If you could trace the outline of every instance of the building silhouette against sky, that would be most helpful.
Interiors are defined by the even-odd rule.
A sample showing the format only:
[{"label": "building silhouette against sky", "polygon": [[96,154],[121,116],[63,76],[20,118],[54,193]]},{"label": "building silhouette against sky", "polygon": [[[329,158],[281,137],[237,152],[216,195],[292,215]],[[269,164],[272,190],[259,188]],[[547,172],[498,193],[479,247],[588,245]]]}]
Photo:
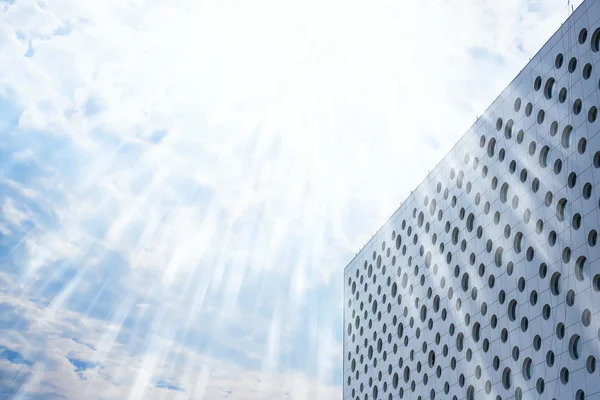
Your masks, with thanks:
[{"label": "building silhouette against sky", "polygon": [[587,0],[574,12],[344,270],[344,399],[578,399],[600,399],[600,243],[600,122],[598,118],[600,74],[600,0]]}]

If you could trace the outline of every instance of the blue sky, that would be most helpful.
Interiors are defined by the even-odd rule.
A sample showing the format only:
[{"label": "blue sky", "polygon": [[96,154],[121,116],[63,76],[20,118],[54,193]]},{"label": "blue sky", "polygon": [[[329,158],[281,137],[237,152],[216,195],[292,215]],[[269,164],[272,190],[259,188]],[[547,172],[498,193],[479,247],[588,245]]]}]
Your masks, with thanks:
[{"label": "blue sky", "polygon": [[414,2],[234,2],[152,1],[0,0],[0,397],[32,398],[113,399],[261,398],[330,399],[342,396],[342,269],[567,16],[563,1],[527,2],[516,1]]}]

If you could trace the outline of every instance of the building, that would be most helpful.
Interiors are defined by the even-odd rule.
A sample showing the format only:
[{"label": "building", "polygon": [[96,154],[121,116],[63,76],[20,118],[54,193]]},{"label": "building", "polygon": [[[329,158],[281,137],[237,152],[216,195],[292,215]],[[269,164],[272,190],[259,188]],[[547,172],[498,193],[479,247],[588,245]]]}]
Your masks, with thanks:
[{"label": "building", "polygon": [[600,399],[600,268],[598,236],[600,229],[600,123],[597,119],[600,102],[600,0],[586,0],[568,19],[393,215],[345,269],[343,397],[348,400],[379,399]]}]

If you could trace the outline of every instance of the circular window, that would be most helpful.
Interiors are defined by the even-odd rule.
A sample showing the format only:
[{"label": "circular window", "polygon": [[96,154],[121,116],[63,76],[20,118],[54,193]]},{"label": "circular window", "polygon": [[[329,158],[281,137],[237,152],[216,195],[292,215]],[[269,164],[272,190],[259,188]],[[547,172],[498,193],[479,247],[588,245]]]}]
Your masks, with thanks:
[{"label": "circular window", "polygon": [[562,160],[558,159],[557,159],[554,164],[554,166],[553,170],[556,175],[560,174],[560,173],[562,169]]},{"label": "circular window", "polygon": [[577,179],[577,175],[575,172],[571,172],[568,177],[568,187],[572,189],[576,184]]},{"label": "circular window", "polygon": [[535,193],[537,193],[539,189],[540,183],[540,182],[538,178],[534,178],[532,181],[532,191]]},{"label": "circular window", "polygon": [[578,150],[579,154],[584,154],[586,150],[587,145],[587,141],[585,138],[581,138],[578,143]]},{"label": "circular window", "polygon": [[550,280],[550,290],[553,295],[557,296],[560,294],[562,287],[561,276],[560,272],[556,271],[552,276]]},{"label": "circular window", "polygon": [[511,369],[508,367],[506,367],[503,372],[502,377],[502,383],[504,388],[508,390],[511,386]]},{"label": "circular window", "polygon": [[517,303],[514,299],[510,301],[508,305],[508,316],[511,321],[515,321],[517,316],[516,313],[517,307]]},{"label": "circular window", "polygon": [[574,128],[570,125],[568,125],[564,128],[561,139],[561,143],[564,148],[568,148],[570,147],[571,139],[571,134]]},{"label": "circular window", "polygon": [[549,156],[550,150],[549,146],[544,146],[541,150],[539,156],[539,163],[542,168],[546,168],[549,162]]},{"label": "circular window", "polygon": [[597,242],[598,232],[595,230],[591,230],[588,235],[588,245],[593,247],[594,246],[595,246]]},{"label": "circular window", "polygon": [[542,79],[541,76],[537,76],[534,81],[534,90],[537,91],[541,88],[542,83]]},{"label": "circular window", "polygon": [[553,196],[552,192],[550,191],[549,190],[546,194],[545,199],[545,205],[548,207],[552,204]]},{"label": "circular window", "polygon": [[559,221],[564,221],[567,204],[567,199],[563,198],[558,201],[556,209],[556,216]]},{"label": "circular window", "polygon": [[560,379],[563,384],[567,384],[569,380],[569,370],[565,367],[563,367],[560,372]]},{"label": "circular window", "polygon": [[489,157],[493,157],[494,154],[496,141],[495,138],[491,138],[488,143],[487,153]]},{"label": "circular window", "polygon": [[576,278],[580,281],[583,281],[588,273],[588,269],[586,265],[587,258],[584,256],[580,256],[577,260],[575,264],[575,274]]},{"label": "circular window", "polygon": [[540,278],[544,279],[546,277],[547,273],[547,264],[545,263],[541,263],[539,269],[539,274]]},{"label": "circular window", "polygon": [[507,121],[505,128],[505,136],[507,139],[511,139],[514,126],[514,121],[511,119]]},{"label": "circular window", "polygon": [[514,249],[516,253],[520,253],[522,251],[523,233],[519,232],[515,235],[514,240],[514,244],[513,242]]},{"label": "circular window", "polygon": [[525,114],[527,117],[531,116],[531,115],[533,111],[533,106],[531,102],[527,104],[525,110]]},{"label": "circular window", "polygon": [[573,106],[573,112],[576,116],[577,115],[581,112],[582,108],[582,103],[581,99],[576,99]]},{"label": "circular window", "polygon": [[502,265],[503,249],[504,248],[500,247],[496,250],[495,257],[495,263],[497,267],[500,267]]},{"label": "circular window", "polygon": [[591,324],[591,319],[592,317],[591,312],[589,309],[585,309],[582,314],[581,321],[582,319],[582,324],[587,327]]},{"label": "circular window", "polygon": [[575,293],[571,288],[567,293],[565,297],[566,304],[570,307],[572,307],[575,303]]},{"label": "circular window", "polygon": [[496,123],[496,127],[497,131],[500,131],[502,128],[503,122],[502,118],[498,118]]},{"label": "circular window", "polygon": [[500,194],[500,200],[504,203],[508,202],[507,201],[508,191],[509,187],[508,183],[504,183],[501,187]]},{"label": "circular window", "polygon": [[568,70],[571,74],[572,73],[576,70],[577,64],[577,59],[574,57],[572,57],[569,62],[568,65]]},{"label": "circular window", "polygon": [[587,359],[586,364],[586,368],[589,373],[592,374],[595,372],[596,368],[596,358],[592,355],[590,355]]},{"label": "circular window", "polygon": [[592,65],[589,63],[585,65],[582,71],[582,75],[584,79],[588,80],[591,76],[592,69]]},{"label": "circular window", "polygon": [[532,378],[533,372],[533,366],[532,359],[528,357],[523,361],[522,372],[523,376],[525,380],[529,380]]},{"label": "circular window", "polygon": [[580,338],[581,337],[577,334],[573,334],[575,335],[572,335],[569,341],[569,354],[571,358],[575,360],[579,358],[580,357],[582,344]]},{"label": "circular window", "polygon": [[600,28],[597,28],[594,32],[591,39],[591,48],[593,52],[597,52],[600,51]]},{"label": "circular window", "polygon": [[589,109],[588,114],[588,121],[591,123],[595,122],[597,118],[598,112],[598,111],[597,107],[593,106]]},{"label": "circular window", "polygon": [[537,117],[537,122],[538,124],[542,124],[545,118],[545,112],[542,108],[541,110],[539,110]]},{"label": "circular window", "polygon": [[555,67],[556,69],[560,69],[562,67],[564,59],[564,57],[562,53],[560,53],[556,56],[555,61]]},{"label": "circular window", "polygon": [[554,93],[555,79],[551,77],[546,82],[544,89],[544,95],[546,98],[547,99],[551,99]]},{"label": "circular window", "polygon": [[562,259],[564,263],[568,263],[570,261],[571,255],[571,251],[570,247],[565,247],[562,254]]},{"label": "circular window", "polygon": [[560,91],[559,94],[559,101],[560,103],[564,103],[566,101],[567,97],[567,89],[563,87]]},{"label": "circular window", "polygon": [[586,28],[582,28],[578,36],[578,40],[579,44],[584,44],[587,38],[587,30]]}]

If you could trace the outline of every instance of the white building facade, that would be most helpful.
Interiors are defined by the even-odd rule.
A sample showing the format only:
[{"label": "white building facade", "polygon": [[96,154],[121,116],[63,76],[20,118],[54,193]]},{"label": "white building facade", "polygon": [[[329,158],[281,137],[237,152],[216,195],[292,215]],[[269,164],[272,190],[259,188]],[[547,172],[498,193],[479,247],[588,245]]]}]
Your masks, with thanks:
[{"label": "white building facade", "polygon": [[344,270],[344,362],[343,395],[346,400],[387,399],[600,399],[600,243],[600,118],[600,0],[587,0],[575,11],[445,157]]}]

